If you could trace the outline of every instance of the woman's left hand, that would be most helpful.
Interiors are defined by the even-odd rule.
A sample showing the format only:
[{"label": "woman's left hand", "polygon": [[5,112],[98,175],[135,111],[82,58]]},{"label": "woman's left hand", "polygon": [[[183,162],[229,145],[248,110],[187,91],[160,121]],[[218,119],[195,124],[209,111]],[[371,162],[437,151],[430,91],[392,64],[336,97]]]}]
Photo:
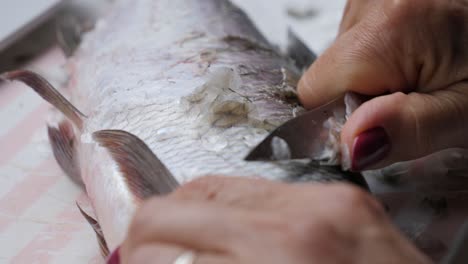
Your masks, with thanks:
[{"label": "woman's left hand", "polygon": [[128,264],[148,263],[163,264],[171,264],[182,254],[187,251],[193,251],[197,255],[194,264],[232,264],[236,263],[255,264],[261,263],[280,264],[288,263],[293,264],[319,263],[323,264],[348,263],[372,264],[385,263],[430,263],[430,261],[399,233],[391,224],[380,204],[364,191],[354,186],[342,184],[286,184],[257,179],[218,177],[205,177],[184,185],[167,197],[154,198],[145,203],[138,211],[129,229],[128,236],[119,250],[121,263]]}]

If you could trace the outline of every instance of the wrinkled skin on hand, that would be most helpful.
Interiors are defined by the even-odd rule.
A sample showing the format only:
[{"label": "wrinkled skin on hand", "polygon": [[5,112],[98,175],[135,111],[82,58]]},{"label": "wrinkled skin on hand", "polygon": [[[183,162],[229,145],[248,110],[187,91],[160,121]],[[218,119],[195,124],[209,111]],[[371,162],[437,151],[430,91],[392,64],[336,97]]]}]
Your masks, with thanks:
[{"label": "wrinkled skin on hand", "polygon": [[[349,91],[375,97],[358,108],[344,126],[341,137],[345,151],[349,151],[352,160],[356,163],[355,170],[382,168],[395,162],[415,159],[443,149],[457,147],[468,148],[468,83],[468,0],[350,0],[347,4],[338,35],[332,46],[314,63],[301,80],[299,90],[301,101],[309,108],[317,107]],[[373,128],[383,128],[387,135],[391,148],[387,148],[376,155],[379,143],[367,141],[367,150],[359,150],[358,137]]]},{"label": "wrinkled skin on hand", "polygon": [[368,194],[355,186],[340,184],[333,185],[311,184],[286,184],[254,179],[219,177],[205,177],[186,184],[167,197],[151,199],[139,209],[131,225],[128,236],[120,249],[121,263],[149,263],[162,264],[171,263],[185,250],[193,250],[197,252],[196,264],[232,264],[236,263],[255,264],[262,263],[295,264],[318,263],[324,264],[341,263],[377,264],[382,263],[408,263],[415,264],[431,263],[428,259],[415,249],[391,224],[380,204]]}]

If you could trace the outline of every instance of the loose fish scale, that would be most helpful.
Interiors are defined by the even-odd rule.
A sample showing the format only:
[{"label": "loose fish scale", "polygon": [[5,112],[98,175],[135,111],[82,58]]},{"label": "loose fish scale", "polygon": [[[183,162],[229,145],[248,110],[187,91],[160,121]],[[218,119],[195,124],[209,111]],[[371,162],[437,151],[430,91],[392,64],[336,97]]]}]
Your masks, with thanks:
[{"label": "loose fish scale", "polygon": [[[200,127],[193,126],[193,122],[180,122],[186,118],[186,113],[180,111],[180,106],[173,103],[166,104],[153,104],[149,106],[134,109],[128,112],[128,117],[140,116],[143,111],[151,116],[145,120],[133,119],[129,122],[118,122],[110,125],[111,128],[129,131],[140,137],[158,156],[174,174],[179,181],[183,182],[203,175],[224,174],[235,176],[250,176],[259,175],[267,170],[268,174],[264,177],[274,179],[280,179],[292,174],[299,168],[285,169],[276,164],[264,163],[249,163],[242,160],[249,150],[251,145],[245,141],[245,136],[252,136],[251,127],[244,127],[224,129],[210,127],[210,124],[204,124]],[[216,151],[204,148],[204,135],[199,135],[200,131],[208,131],[208,133],[214,134],[221,140],[226,142],[226,147]],[[172,133],[169,138],[158,139],[158,131],[176,127],[177,130],[171,129]],[[263,134],[255,134],[259,142],[268,131],[264,130]]]},{"label": "loose fish scale", "polygon": [[[104,128],[122,129],[133,133],[143,139],[153,150],[166,165],[173,171],[176,176],[183,181],[197,176],[218,173],[226,173],[230,175],[255,175],[260,172],[269,171],[269,177],[276,178],[290,174],[286,171],[278,169],[276,165],[252,163],[246,163],[241,161],[249,149],[249,144],[243,143],[245,135],[252,135],[249,131],[252,128],[245,128],[244,134],[237,132],[233,135],[228,134],[226,135],[220,134],[220,138],[227,138],[231,139],[230,148],[223,149],[222,151],[228,151],[231,155],[220,159],[220,154],[207,151],[192,151],[193,146],[199,146],[203,142],[192,139],[193,135],[201,130],[206,130],[210,127],[192,127],[191,119],[185,126],[180,122],[186,118],[186,112],[180,112],[181,106],[176,103],[152,101],[150,107],[144,106],[138,107],[138,105],[134,106],[120,107],[122,114],[111,112],[111,114],[102,116],[112,116],[118,119],[118,122],[110,123],[106,122],[107,117],[102,120],[105,125]],[[165,141],[159,145],[151,140],[157,136],[158,131],[168,127],[177,127],[182,131],[193,130],[188,137],[181,138],[176,134],[172,135],[173,139]],[[141,118],[145,115],[141,112],[146,112],[147,117],[144,119],[149,122],[142,122]],[[226,162],[234,158],[240,161],[234,162]],[[241,144],[237,151],[232,148],[239,144]],[[257,135],[259,141],[262,135]]]}]

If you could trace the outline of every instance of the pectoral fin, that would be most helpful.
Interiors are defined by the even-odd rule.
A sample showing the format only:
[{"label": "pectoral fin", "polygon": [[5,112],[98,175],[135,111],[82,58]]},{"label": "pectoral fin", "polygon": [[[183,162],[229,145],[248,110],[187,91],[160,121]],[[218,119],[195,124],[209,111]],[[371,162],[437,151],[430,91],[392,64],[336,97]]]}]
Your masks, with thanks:
[{"label": "pectoral fin", "polygon": [[290,28],[288,31],[288,42],[287,53],[291,59],[293,59],[297,67],[301,70],[305,70],[314,62],[317,57],[315,53],[309,49],[309,48]]},{"label": "pectoral fin", "polygon": [[118,130],[103,130],[98,131],[93,134],[94,139],[107,149],[119,166],[131,191],[137,198],[144,199],[154,195],[161,195],[169,193],[173,190],[178,187],[178,182],[170,172],[145,143],[137,137],[127,132]]}]

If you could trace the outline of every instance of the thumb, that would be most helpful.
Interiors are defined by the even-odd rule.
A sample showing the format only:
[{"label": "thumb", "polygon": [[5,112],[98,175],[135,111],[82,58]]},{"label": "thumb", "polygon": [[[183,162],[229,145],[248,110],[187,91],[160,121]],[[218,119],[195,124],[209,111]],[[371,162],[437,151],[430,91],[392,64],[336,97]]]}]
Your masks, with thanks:
[{"label": "thumb", "polygon": [[375,98],[365,103],[354,112],[343,128],[341,136],[345,152],[350,153],[351,165],[352,170],[360,171],[366,169],[380,168],[396,162],[411,160],[422,157],[443,149],[455,147],[468,147],[468,88],[465,83],[465,87],[460,86],[427,94],[412,93],[410,94],[396,93]]}]

